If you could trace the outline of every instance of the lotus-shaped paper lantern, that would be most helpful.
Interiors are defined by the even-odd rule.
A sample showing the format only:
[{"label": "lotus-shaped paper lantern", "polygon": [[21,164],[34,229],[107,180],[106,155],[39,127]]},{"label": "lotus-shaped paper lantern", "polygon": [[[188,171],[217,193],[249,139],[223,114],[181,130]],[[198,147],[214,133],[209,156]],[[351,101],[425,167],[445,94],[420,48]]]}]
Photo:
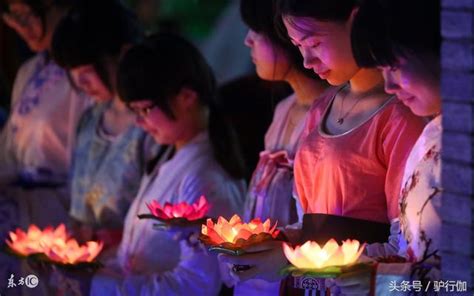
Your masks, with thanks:
[{"label": "lotus-shaped paper lantern", "polygon": [[154,225],[160,230],[167,227],[166,225],[187,226],[195,227],[200,225],[205,222],[205,217],[210,207],[210,205],[204,196],[201,196],[198,201],[192,204],[189,204],[185,202],[181,202],[177,204],[173,204],[166,202],[163,206],[154,200],[147,205],[151,213],[152,214],[140,214],[137,216],[141,219],[153,219],[162,222]]},{"label": "lotus-shaped paper lantern", "polygon": [[39,253],[44,253],[54,245],[66,241],[67,237],[66,228],[64,224],[60,224],[57,228],[47,227],[42,231],[36,225],[30,225],[26,233],[22,230],[18,228],[15,232],[9,232],[9,239],[6,240],[6,244],[16,253],[23,256]]},{"label": "lotus-shaped paper lantern", "polygon": [[222,217],[218,218],[217,223],[215,223],[210,219],[208,219],[205,225],[202,225],[201,236],[200,238],[203,243],[211,247],[217,247],[232,250],[242,249],[253,244],[261,242],[265,240],[274,239],[278,236],[279,230],[276,230],[277,222],[272,226],[269,219],[262,223],[260,219],[254,219],[248,223],[243,223],[238,215],[234,215],[229,221]]},{"label": "lotus-shaped paper lantern", "polygon": [[295,266],[301,269],[319,269],[330,266],[343,266],[355,263],[360,256],[364,248],[365,247],[360,247],[360,243],[356,240],[348,240],[344,241],[342,246],[339,246],[337,242],[333,239],[331,239],[321,248],[318,243],[312,241],[308,241],[301,246],[296,246],[294,249],[284,243],[283,247],[285,255],[290,262]]},{"label": "lotus-shaped paper lantern", "polygon": [[364,248],[364,245],[360,246],[360,243],[356,240],[345,240],[340,247],[334,239],[331,239],[321,248],[318,243],[311,241],[306,241],[303,245],[294,247],[294,249],[284,242],[283,248],[286,258],[297,268],[291,268],[290,271],[298,270],[312,270],[317,274],[320,270],[324,275],[325,271],[336,274],[340,273],[341,267],[353,264],[358,260]]},{"label": "lotus-shaped paper lantern", "polygon": [[155,200],[148,204],[147,205],[151,213],[158,218],[165,220],[176,218],[184,218],[190,221],[200,219],[204,217],[209,209],[209,204],[204,196],[201,196],[197,202],[191,205],[185,202],[181,202],[174,205],[168,202],[165,203],[163,207]]},{"label": "lotus-shaped paper lantern", "polygon": [[15,232],[10,232],[10,237],[5,241],[13,252],[21,256],[28,256],[32,255],[39,260],[67,265],[72,265],[81,264],[86,267],[95,267],[101,264],[95,263],[91,264],[103,248],[103,242],[98,242],[90,241],[83,245],[79,245],[77,241],[68,236],[65,225],[61,224],[57,228],[47,227],[42,231],[36,225],[30,225],[26,233],[22,230],[17,228]]},{"label": "lotus-shaped paper lantern", "polygon": [[75,264],[87,262],[92,262],[99,254],[103,247],[103,243],[101,242],[90,241],[83,245],[79,245],[75,239],[70,239],[55,245],[46,252],[47,257],[51,260],[58,263],[65,264]]}]

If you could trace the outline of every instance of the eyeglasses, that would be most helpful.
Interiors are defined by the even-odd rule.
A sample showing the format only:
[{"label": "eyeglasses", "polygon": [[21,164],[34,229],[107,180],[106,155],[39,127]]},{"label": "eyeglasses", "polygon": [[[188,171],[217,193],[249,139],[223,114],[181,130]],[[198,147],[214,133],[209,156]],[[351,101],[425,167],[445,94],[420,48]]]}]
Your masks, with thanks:
[{"label": "eyeglasses", "polygon": [[143,118],[147,117],[154,108],[158,107],[159,106],[155,103],[145,107],[140,108],[136,108],[131,106],[128,104],[127,105],[128,108],[134,113],[141,118]]}]

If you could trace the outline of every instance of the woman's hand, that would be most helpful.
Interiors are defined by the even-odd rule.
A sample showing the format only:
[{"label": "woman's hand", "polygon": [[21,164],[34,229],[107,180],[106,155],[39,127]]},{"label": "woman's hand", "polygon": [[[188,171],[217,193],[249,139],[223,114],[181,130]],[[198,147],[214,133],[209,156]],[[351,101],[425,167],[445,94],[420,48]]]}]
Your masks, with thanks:
[{"label": "woman's hand", "polygon": [[40,275],[41,278],[47,278],[50,276],[54,269],[51,263],[48,263],[37,259],[32,257],[27,257],[27,258],[26,262],[30,269],[36,272]]},{"label": "woman's hand", "polygon": [[343,295],[368,295],[370,294],[372,274],[374,271],[373,265],[367,264],[362,264],[364,265],[359,265],[353,268],[349,268],[338,277],[334,281],[338,291]]},{"label": "woman's hand", "polygon": [[64,295],[85,296],[89,295],[90,291],[91,284],[94,273],[91,269],[77,270],[72,271],[60,268],[56,268],[54,274],[56,284],[57,288],[57,295]]},{"label": "woman's hand", "polygon": [[77,221],[73,221],[72,223],[71,221],[71,229],[72,235],[80,244],[84,243],[93,239],[94,235],[94,231],[92,227],[92,226],[87,225]]},{"label": "woman's hand", "polygon": [[[245,249],[245,254],[238,256],[223,254],[219,254],[218,257],[221,262],[227,264],[234,266],[230,272],[235,279],[239,281],[244,281],[255,278],[258,279],[262,279],[271,282],[279,281],[284,277],[280,275],[279,271],[288,264],[288,262],[283,252],[282,243],[281,241],[268,241]],[[235,268],[238,266],[248,266],[248,268],[244,269]]]}]

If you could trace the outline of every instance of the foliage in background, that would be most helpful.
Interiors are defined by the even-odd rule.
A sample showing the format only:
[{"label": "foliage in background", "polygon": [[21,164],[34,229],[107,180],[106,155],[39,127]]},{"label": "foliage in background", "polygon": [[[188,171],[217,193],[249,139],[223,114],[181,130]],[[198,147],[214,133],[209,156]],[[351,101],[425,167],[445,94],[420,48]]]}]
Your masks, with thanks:
[{"label": "foliage in background", "polygon": [[209,34],[217,18],[226,6],[229,4],[230,0],[126,0],[125,2],[129,4],[132,9],[136,12],[139,18],[144,25],[147,31],[166,30],[178,31],[195,40],[201,40]]}]

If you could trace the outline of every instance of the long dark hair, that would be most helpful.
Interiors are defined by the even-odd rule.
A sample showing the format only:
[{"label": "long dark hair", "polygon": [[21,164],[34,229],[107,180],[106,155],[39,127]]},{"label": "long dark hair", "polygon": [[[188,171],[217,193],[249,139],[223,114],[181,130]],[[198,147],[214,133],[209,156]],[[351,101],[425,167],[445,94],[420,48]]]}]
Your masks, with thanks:
[{"label": "long dark hair", "polygon": [[308,77],[315,79],[319,79],[311,69],[306,69],[303,64],[303,59],[301,54],[297,48],[290,42],[281,18],[276,13],[276,4],[275,0],[241,0],[240,5],[241,16],[243,20],[249,28],[258,33],[263,35],[269,39],[271,43],[284,51],[290,62],[290,63],[297,71],[302,73]]},{"label": "long dark hair", "polygon": [[117,66],[121,51],[124,45],[137,43],[142,37],[143,33],[134,14],[128,9],[118,0],[101,0],[97,1],[87,0],[81,0],[80,4],[76,5],[59,24],[53,36],[52,45],[52,51],[53,57],[58,64],[64,68],[69,69],[83,65],[92,64],[104,85],[108,87],[110,91],[115,92],[113,88],[115,76],[110,77],[107,67],[108,63],[115,63]]},{"label": "long dark hair", "polygon": [[418,0],[414,1],[408,0],[365,0],[359,8],[358,12],[354,19],[351,35],[351,40],[353,52],[357,64],[361,67],[390,66],[396,66],[398,58],[410,53],[420,56],[427,54],[440,55],[441,36],[440,31],[440,0]]},{"label": "long dark hair", "polygon": [[208,107],[210,111],[209,120],[209,134],[215,158],[230,176],[239,179],[244,178],[244,168],[243,161],[236,138],[231,128],[219,111],[215,102],[216,90],[216,82],[213,72],[197,48],[185,39],[176,35],[167,33],[159,33],[145,39],[142,43],[131,48],[124,56],[120,64],[118,72],[118,92],[122,100],[128,103],[143,100],[151,100],[170,118],[175,118],[170,106],[171,100],[185,87],[189,88],[196,92],[201,104]]}]

